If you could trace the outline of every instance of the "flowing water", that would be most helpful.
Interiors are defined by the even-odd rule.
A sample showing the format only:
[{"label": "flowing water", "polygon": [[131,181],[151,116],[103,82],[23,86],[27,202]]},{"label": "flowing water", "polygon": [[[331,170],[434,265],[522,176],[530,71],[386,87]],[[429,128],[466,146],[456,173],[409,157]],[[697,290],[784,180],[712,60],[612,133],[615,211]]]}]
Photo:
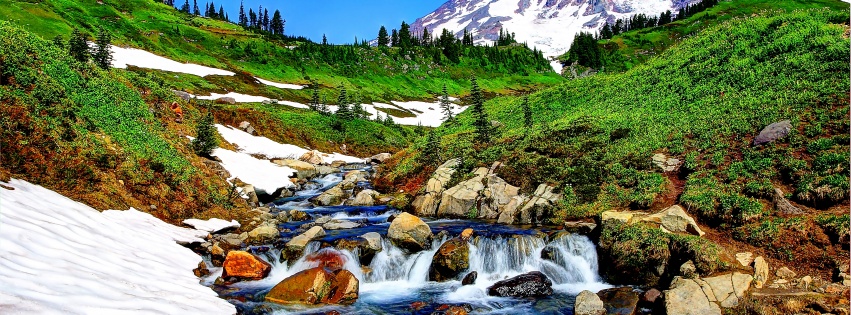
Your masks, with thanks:
[{"label": "flowing water", "polygon": [[[342,172],[315,179],[292,197],[276,201],[273,205],[277,211],[301,210],[311,215],[311,221],[324,216],[361,223],[360,228],[326,231],[327,235],[310,243],[303,256],[293,263],[279,261],[281,246],[299,233],[298,228],[309,221],[283,223],[279,227],[284,231],[276,244],[250,247],[251,251],[273,264],[272,273],[264,280],[241,282],[228,286],[211,285],[218,272],[206,280],[221,296],[237,306],[239,311],[246,314],[324,314],[332,309],[344,314],[431,314],[437,305],[467,305],[473,309],[473,314],[571,314],[575,295],[586,289],[594,292],[607,287],[598,277],[596,246],[585,236],[559,232],[546,234],[547,229],[510,226],[469,220],[425,220],[436,236],[429,250],[408,254],[387,240],[388,218],[399,211],[386,206],[359,207],[355,206],[317,207],[307,200],[342,181]],[[347,258],[344,267],[360,280],[359,297],[355,304],[348,306],[313,306],[281,305],[263,302],[264,295],[284,278],[316,265],[305,261],[305,256],[318,251],[335,251]],[[428,273],[433,255],[444,241],[458,235],[465,228],[473,228],[477,235],[470,241],[469,270],[479,273],[475,284],[462,287],[460,279],[440,283],[428,281]],[[486,294],[488,287],[498,281],[531,271],[541,271],[553,282],[554,296],[538,299],[526,299],[491,297]],[[354,239],[368,232],[377,232],[382,235],[382,250],[375,255],[369,266],[360,266],[356,253],[330,248],[319,249],[322,243],[332,244],[339,239]],[[417,311],[411,311],[411,303],[424,301],[429,305]],[[548,251],[550,259],[541,259],[542,251]],[[370,189],[368,181],[357,184]]]}]

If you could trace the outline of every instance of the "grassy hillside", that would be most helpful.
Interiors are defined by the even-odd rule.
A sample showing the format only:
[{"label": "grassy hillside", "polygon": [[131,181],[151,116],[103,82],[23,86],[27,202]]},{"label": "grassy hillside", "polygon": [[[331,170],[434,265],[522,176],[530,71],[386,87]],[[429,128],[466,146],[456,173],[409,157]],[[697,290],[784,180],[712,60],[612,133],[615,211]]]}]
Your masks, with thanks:
[{"label": "grassy hillside", "polygon": [[[344,84],[349,91],[357,91],[364,101],[383,101],[415,99],[432,99],[446,82],[451,93],[457,95],[467,90],[466,79],[475,74],[479,76],[485,89],[490,92],[503,94],[555,84],[561,81],[561,77],[552,72],[543,58],[522,47],[501,47],[502,57],[485,59],[473,56],[480,52],[475,48],[465,48],[464,56],[458,63],[448,62],[445,57],[435,59],[433,49],[418,48],[402,51],[398,48],[338,47],[324,47],[295,39],[271,40],[230,23],[181,13],[168,6],[152,0],[105,1],[85,0],[81,1],[59,0],[34,1],[4,0],[0,2],[0,17],[47,39],[60,35],[67,39],[73,28],[78,28],[93,35],[100,26],[112,33],[116,43],[143,49],[174,59],[241,72],[246,72],[264,79],[295,84],[310,84],[315,81],[324,88],[333,89]],[[204,79],[189,76],[191,84],[181,77],[179,81],[166,76],[168,82],[192,92],[204,92],[229,90],[268,96],[273,98],[305,101],[309,96],[307,91],[282,90],[246,82],[239,77],[221,77]],[[330,95],[336,91],[326,91]]]},{"label": "grassy hillside", "polygon": [[693,36],[702,30],[731,19],[746,17],[756,14],[762,14],[766,11],[780,10],[787,11],[821,8],[828,8],[834,10],[849,9],[849,4],[838,0],[786,1],[744,0],[729,0],[720,2],[711,8],[682,20],[672,22],[662,26],[631,31],[616,35],[612,39],[598,41],[605,52],[604,65],[607,72],[620,72],[631,68],[646,61],[686,38]]},{"label": "grassy hillside", "polygon": [[[622,74],[599,75],[572,81],[529,95],[535,125],[524,127],[520,97],[498,97],[485,103],[489,116],[502,124],[491,143],[474,143],[471,114],[463,113],[455,124],[438,129],[443,158],[463,156],[468,168],[502,160],[501,176],[528,194],[540,183],[555,184],[566,195],[564,202],[549,215],[552,222],[593,217],[608,209],[660,209],[677,203],[682,204],[703,223],[740,242],[768,249],[770,257],[822,267],[834,258],[834,248],[821,242],[828,237],[834,245],[848,232],[849,71],[848,8],[842,10],[766,11],[752,17],[731,19],[704,30]],[[432,167],[417,154],[425,142],[421,139],[415,147],[397,155],[392,170],[386,173],[380,184],[414,191]],[[789,119],[794,127],[789,136],[769,145],[753,147],[752,140],[767,124]],[[780,218],[774,211],[772,197],[774,186],[782,189],[792,201],[804,208],[808,215],[792,219]],[[653,153],[663,153],[685,162],[678,173],[664,173],[650,163]]]}]

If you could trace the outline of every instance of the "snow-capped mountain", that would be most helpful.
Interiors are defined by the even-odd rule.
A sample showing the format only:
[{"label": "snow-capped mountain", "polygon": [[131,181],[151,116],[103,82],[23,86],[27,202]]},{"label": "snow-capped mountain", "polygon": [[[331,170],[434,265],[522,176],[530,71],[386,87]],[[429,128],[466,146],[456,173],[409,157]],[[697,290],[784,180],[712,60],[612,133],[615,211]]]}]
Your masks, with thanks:
[{"label": "snow-capped mountain", "polygon": [[508,31],[515,33],[517,42],[527,42],[530,47],[536,47],[544,52],[544,56],[557,56],[568,50],[575,34],[581,31],[597,32],[608,21],[612,23],[619,18],[627,18],[635,14],[642,13],[649,15],[657,15],[667,10],[675,13],[682,7],[700,0],[449,0],[431,13],[415,21],[412,25],[412,32],[421,33],[423,28],[427,28],[430,32],[439,32],[444,28],[454,32],[460,36],[465,28],[473,32],[476,43],[487,43],[497,39],[500,29],[504,28]]}]

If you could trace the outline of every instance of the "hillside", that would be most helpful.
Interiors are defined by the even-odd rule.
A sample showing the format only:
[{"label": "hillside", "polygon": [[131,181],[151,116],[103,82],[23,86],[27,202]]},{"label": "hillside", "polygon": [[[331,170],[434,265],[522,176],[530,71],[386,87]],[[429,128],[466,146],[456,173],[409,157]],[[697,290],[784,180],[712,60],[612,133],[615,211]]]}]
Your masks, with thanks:
[{"label": "hillside", "polygon": [[[115,44],[143,49],[176,60],[229,70],[239,74],[247,73],[269,81],[303,85],[318,84],[329,99],[336,99],[337,88],[342,85],[350,91],[356,91],[364,103],[410,100],[433,100],[445,83],[451,94],[460,96],[467,88],[465,80],[472,75],[480,76],[487,91],[500,94],[532,89],[561,82],[561,78],[552,72],[543,58],[522,47],[501,47],[497,57],[481,58],[482,53],[474,48],[466,49],[457,63],[440,56],[440,48],[426,47],[378,49],[356,45],[321,45],[296,37],[273,37],[246,30],[236,24],[182,13],[169,6],[149,0],[105,1],[86,0],[82,1],[52,0],[35,2],[10,0],[0,10],[0,17],[47,39],[60,35],[67,39],[74,27],[93,35],[102,27],[112,34]],[[310,91],[281,89],[243,80],[243,76],[209,76],[204,78],[187,75],[177,81],[164,74],[166,86],[182,89],[194,94],[231,91],[305,103],[309,99]]]},{"label": "hillside", "polygon": [[[824,273],[847,255],[848,160],[849,34],[847,5],[841,10],[826,9],[765,11],[745,18],[731,19],[703,29],[624,73],[599,75],[578,79],[529,95],[534,125],[524,126],[522,97],[496,97],[485,104],[487,115],[499,125],[488,143],[475,142],[474,116],[468,110],[454,123],[438,128],[440,158],[463,157],[461,171],[501,161],[505,166],[495,172],[509,184],[519,186],[522,193],[529,194],[540,184],[550,184],[565,197],[544,215],[546,223],[594,219],[606,210],[634,210],[655,211],[680,203],[711,231],[710,240],[728,247],[763,252],[773,259]],[[415,146],[396,155],[378,186],[416,193],[440,161],[425,160],[419,153],[428,145],[423,138]],[[788,136],[770,144],[754,146],[753,141],[765,126],[790,119],[792,128]],[[775,210],[775,187],[806,214],[791,219]],[[652,163],[651,157],[658,153],[683,162],[676,171],[664,171]],[[621,243],[652,235],[648,234],[619,234]],[[456,183],[473,175],[463,175],[450,181]],[[650,266],[640,260],[635,266]]]}]

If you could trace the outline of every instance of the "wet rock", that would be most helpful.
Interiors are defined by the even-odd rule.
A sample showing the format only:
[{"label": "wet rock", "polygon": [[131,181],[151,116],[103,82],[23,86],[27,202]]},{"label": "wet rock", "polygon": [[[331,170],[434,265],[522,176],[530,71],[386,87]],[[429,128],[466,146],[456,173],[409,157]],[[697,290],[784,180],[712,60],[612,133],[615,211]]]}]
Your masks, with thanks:
[{"label": "wet rock", "polygon": [[355,198],[348,203],[349,205],[356,206],[373,206],[375,203],[375,199],[373,199],[379,195],[379,193],[375,191],[370,189],[366,189],[358,193]]},{"label": "wet rock", "polygon": [[588,290],[584,290],[577,295],[575,300],[574,309],[574,315],[601,315],[606,314],[606,310],[603,302],[598,295]]},{"label": "wet rock", "polygon": [[457,237],[443,243],[433,257],[429,272],[429,280],[432,281],[442,282],[454,279],[469,268],[469,244]]},{"label": "wet rock", "polygon": [[446,190],[442,195],[440,203],[437,210],[437,217],[443,217],[466,218],[477,216],[477,201],[479,197],[479,193],[485,188],[484,179],[488,172],[488,168],[478,168],[475,172],[475,177],[462,182],[455,186]]},{"label": "wet rock", "polygon": [[451,306],[444,310],[442,314],[447,315],[467,315],[468,313],[467,309],[461,306]]},{"label": "wet rock", "polygon": [[282,252],[282,259],[287,261],[291,264],[295,262],[302,255],[305,248],[310,241],[325,236],[326,234],[322,227],[314,226],[305,232],[293,238],[287,243],[285,248]]},{"label": "wet rock", "polygon": [[344,220],[332,220],[322,225],[323,228],[327,230],[336,230],[349,229],[356,228],[362,226],[362,224],[356,222]]},{"label": "wet rock", "polygon": [[553,294],[552,283],[544,274],[538,271],[534,271],[528,273],[519,275],[509,279],[496,282],[493,286],[488,287],[487,292],[489,296],[512,297],[541,297],[548,296]]},{"label": "wet rock", "polygon": [[661,212],[644,217],[640,220],[659,224],[663,231],[671,233],[688,233],[694,235],[702,236],[705,234],[696,223],[694,219],[687,214],[682,207],[678,205],[674,205],[663,210]]},{"label": "wet rock", "polygon": [[285,279],[272,288],[266,296],[265,300],[273,303],[286,304],[292,303],[313,305],[320,304],[352,304],[358,299],[359,282],[352,273],[344,269],[333,271],[320,267],[316,267],[302,271]]},{"label": "wet rock", "polygon": [[380,164],[391,158],[392,155],[389,153],[380,153],[367,158],[367,162],[369,163],[373,163]]},{"label": "wet rock", "polygon": [[269,241],[276,239],[280,234],[276,226],[270,223],[266,223],[255,228],[248,233],[249,237],[253,240],[258,242],[262,242]]},{"label": "wet rock", "polygon": [[597,224],[588,222],[565,222],[564,225],[565,231],[572,233],[579,234],[584,234],[582,235],[590,234],[597,226]]},{"label": "wet rock", "polygon": [[344,200],[348,198],[348,194],[344,191],[340,184],[324,192],[311,200],[314,204],[322,206],[327,206],[340,205]]},{"label": "wet rock", "polygon": [[768,264],[762,256],[759,256],[754,259],[753,264],[754,269],[753,278],[754,278],[753,283],[756,288],[762,288],[766,284],[769,279],[769,268]]},{"label": "wet rock", "polygon": [[258,257],[245,251],[230,251],[227,256],[223,264],[223,270],[222,277],[224,278],[233,277],[245,280],[258,280],[266,277],[271,270],[271,265]]},{"label": "wet rock", "polygon": [[652,304],[656,303],[657,299],[659,299],[662,293],[662,292],[657,289],[653,288],[651,288],[643,293],[641,297],[641,301],[648,304]]},{"label": "wet rock", "polygon": [[773,123],[767,126],[755,137],[753,141],[753,145],[756,146],[772,142],[785,137],[788,135],[792,128],[791,122],[788,120],[784,120],[784,121]]},{"label": "wet rock", "polygon": [[475,271],[471,271],[473,272],[469,272],[462,280],[462,285],[474,285],[477,279],[477,272]]},{"label": "wet rock", "polygon": [[193,273],[197,276],[196,277],[202,278],[207,276],[211,273],[209,269],[207,268],[207,264],[203,261],[202,261],[198,264],[198,268],[193,269]]},{"label": "wet rock", "polygon": [[459,238],[464,241],[468,241],[472,238],[474,231],[472,228],[467,228],[463,230],[460,235]]},{"label": "wet rock", "polygon": [[307,220],[311,217],[305,212],[300,210],[291,210],[290,209],[289,214],[290,221],[302,221]]},{"label": "wet rock", "polygon": [[428,303],[427,303],[423,301],[419,301],[411,303],[410,308],[411,310],[416,311],[420,310],[428,306]]},{"label": "wet rock", "polygon": [[388,229],[387,237],[397,246],[411,252],[416,252],[430,247],[430,243],[433,235],[429,226],[419,218],[413,215],[406,213],[401,213],[393,220]]},{"label": "wet rock", "polygon": [[796,273],[786,267],[782,267],[776,271],[775,274],[779,278],[787,280],[792,279],[796,276]]},{"label": "wet rock", "polygon": [[665,172],[670,172],[675,171],[679,168],[682,163],[679,159],[667,157],[665,154],[657,153],[652,156],[652,163],[660,169]]},{"label": "wet rock", "polygon": [[664,304],[667,315],[721,315],[721,308],[715,303],[710,301],[707,295],[699,284],[695,280],[675,277],[671,285],[669,290],[664,291]]},{"label": "wet rock", "polygon": [[226,255],[226,251],[222,248],[220,247],[218,242],[217,242],[212,245],[212,246],[210,250],[211,259],[211,263],[215,266],[217,267],[221,267],[225,259]]},{"label": "wet rock", "polygon": [[638,294],[628,287],[606,289],[599,292],[597,294],[602,301],[607,314],[612,315],[631,315],[636,313],[638,303],[639,299]]},{"label": "wet rock", "polygon": [[324,248],[314,253],[310,254],[305,257],[305,261],[309,264],[311,268],[315,267],[319,267],[327,269],[331,271],[336,271],[342,269],[348,259],[339,251],[331,248]]},{"label": "wet rock", "polygon": [[364,234],[358,237],[367,241],[368,248],[375,251],[376,252],[378,252],[382,250],[381,240],[381,236],[379,233],[375,232],[370,232]]},{"label": "wet rock", "polygon": [[338,168],[343,166],[347,164],[347,162],[340,160],[334,160],[336,161],[332,161],[329,166],[333,168]]},{"label": "wet rock", "polygon": [[427,216],[432,216],[436,213],[442,194],[446,190],[446,185],[456,170],[455,169],[459,163],[458,159],[451,159],[440,165],[427,182],[423,193],[417,196],[413,201],[412,205],[418,215]]}]

